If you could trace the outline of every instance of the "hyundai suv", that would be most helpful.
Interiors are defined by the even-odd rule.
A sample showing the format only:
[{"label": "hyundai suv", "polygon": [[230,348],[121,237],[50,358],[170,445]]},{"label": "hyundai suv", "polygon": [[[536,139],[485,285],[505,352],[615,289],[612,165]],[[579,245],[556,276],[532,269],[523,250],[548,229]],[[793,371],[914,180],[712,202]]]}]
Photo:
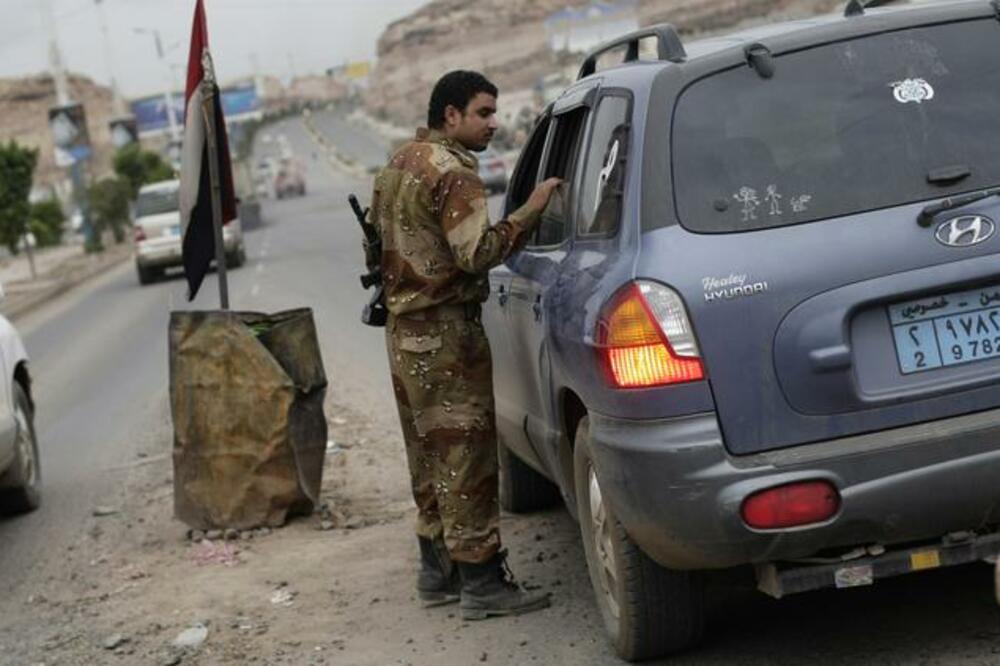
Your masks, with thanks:
[{"label": "hyundai suv", "polygon": [[1000,313],[1000,67],[1000,4],[980,1],[876,9],[854,0],[843,15],[784,23],[686,44],[666,24],[634,33],[588,55],[577,80],[539,118],[513,174],[504,207],[511,212],[526,200],[536,182],[555,175],[566,180],[524,250],[493,271],[483,320],[492,339],[503,506],[516,512],[540,507],[561,495],[578,521],[600,612],[620,656],[638,660],[688,647],[703,633],[702,581],[707,570],[753,565],[761,590],[777,597],[820,588],[871,585],[884,577],[994,557],[1000,548]]}]

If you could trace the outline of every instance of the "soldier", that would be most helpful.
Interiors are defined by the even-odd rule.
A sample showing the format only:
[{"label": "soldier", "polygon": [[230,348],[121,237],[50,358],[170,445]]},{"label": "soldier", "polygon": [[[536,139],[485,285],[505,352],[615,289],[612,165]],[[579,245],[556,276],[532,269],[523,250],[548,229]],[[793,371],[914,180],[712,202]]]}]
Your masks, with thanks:
[{"label": "soldier", "polygon": [[548,595],[526,593],[513,582],[500,546],[497,454],[490,348],[480,320],[480,305],[489,295],[487,272],[519,249],[535,227],[559,179],[549,179],[537,186],[525,204],[493,227],[489,225],[484,187],[478,177],[475,153],[485,149],[496,131],[496,87],[479,73],[455,70],[439,79],[429,101],[428,129],[419,129],[415,139],[401,147],[376,177],[372,202],[373,219],[382,238],[381,266],[389,315],[386,330],[389,361],[418,512],[416,530],[422,556],[417,591],[425,607],[461,600],[462,618],[470,620],[529,612],[549,606]]}]

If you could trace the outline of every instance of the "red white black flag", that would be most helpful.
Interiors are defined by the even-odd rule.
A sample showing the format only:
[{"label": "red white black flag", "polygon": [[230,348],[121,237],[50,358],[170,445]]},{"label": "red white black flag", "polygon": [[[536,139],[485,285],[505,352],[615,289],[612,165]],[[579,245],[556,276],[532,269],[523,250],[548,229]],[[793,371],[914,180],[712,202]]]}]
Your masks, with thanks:
[{"label": "red white black flag", "polygon": [[180,211],[183,230],[183,263],[189,287],[189,301],[194,299],[215,255],[215,240],[212,216],[211,184],[205,115],[202,108],[202,82],[208,77],[212,84],[215,96],[214,117],[210,119],[214,126],[217,143],[222,209],[222,225],[236,218],[236,205],[227,136],[209,51],[207,25],[202,0],[197,0],[195,10],[188,64],[186,88],[185,122],[180,177]]}]

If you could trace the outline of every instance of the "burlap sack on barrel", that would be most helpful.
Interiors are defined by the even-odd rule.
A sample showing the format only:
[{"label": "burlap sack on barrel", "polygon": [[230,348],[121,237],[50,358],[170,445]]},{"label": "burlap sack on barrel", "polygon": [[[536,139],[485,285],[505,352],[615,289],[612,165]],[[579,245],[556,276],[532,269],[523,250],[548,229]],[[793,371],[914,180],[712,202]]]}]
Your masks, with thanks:
[{"label": "burlap sack on barrel", "polygon": [[273,527],[282,525],[290,515],[308,514],[318,505],[328,428],[323,412],[323,401],[327,384],[311,309],[296,309],[270,315],[250,312],[214,311],[172,312],[169,331],[170,387],[174,435],[174,500],[176,517],[195,529]]}]

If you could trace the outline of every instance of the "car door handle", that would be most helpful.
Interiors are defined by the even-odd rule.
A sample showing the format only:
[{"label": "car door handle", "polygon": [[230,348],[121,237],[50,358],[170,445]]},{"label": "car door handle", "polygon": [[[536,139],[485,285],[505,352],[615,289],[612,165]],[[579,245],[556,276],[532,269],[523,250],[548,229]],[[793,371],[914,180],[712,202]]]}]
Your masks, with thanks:
[{"label": "car door handle", "polygon": [[501,307],[505,306],[509,298],[509,294],[507,293],[503,284],[500,284],[497,289],[498,295],[498,302]]},{"label": "car door handle", "polygon": [[536,322],[540,321],[542,312],[541,299],[541,294],[536,295],[532,308],[534,314],[534,318]]}]

